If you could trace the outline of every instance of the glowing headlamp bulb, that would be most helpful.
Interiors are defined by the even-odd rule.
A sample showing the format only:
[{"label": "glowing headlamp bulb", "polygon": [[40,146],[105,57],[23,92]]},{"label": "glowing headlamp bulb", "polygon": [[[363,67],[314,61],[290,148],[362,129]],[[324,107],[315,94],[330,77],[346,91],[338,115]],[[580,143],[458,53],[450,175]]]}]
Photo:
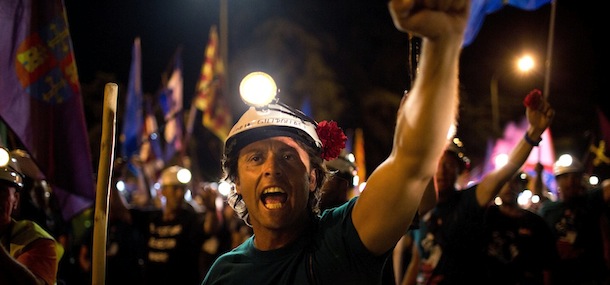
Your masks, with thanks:
[{"label": "glowing headlamp bulb", "polygon": [[0,148],[0,167],[6,166],[8,164],[10,157],[9,152],[5,149],[4,148]]},{"label": "glowing headlamp bulb", "polygon": [[264,72],[252,72],[243,78],[240,84],[239,89],[241,97],[248,105],[255,107],[264,107],[273,101],[277,93],[277,86],[272,77]]},{"label": "glowing headlamp bulb", "polygon": [[556,163],[558,164],[556,165],[567,167],[571,165],[572,165],[573,161],[572,156],[568,154],[564,154],[560,156],[560,157]]},{"label": "glowing headlamp bulb", "polygon": [[184,184],[186,184],[190,181],[192,177],[191,172],[187,169],[183,169],[185,168],[181,169],[177,172],[177,177],[178,181]]}]

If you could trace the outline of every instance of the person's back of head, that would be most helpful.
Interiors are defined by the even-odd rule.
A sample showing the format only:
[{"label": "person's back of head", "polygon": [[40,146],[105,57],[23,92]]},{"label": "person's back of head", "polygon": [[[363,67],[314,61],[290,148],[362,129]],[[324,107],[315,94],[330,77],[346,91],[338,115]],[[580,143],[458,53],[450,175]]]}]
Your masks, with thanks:
[{"label": "person's back of head", "polygon": [[349,192],[354,189],[354,179],[357,174],[356,166],[354,162],[351,158],[353,155],[344,150],[339,157],[326,162],[326,166],[330,173],[330,175],[322,187],[322,194],[320,202],[321,211],[322,210],[341,205],[349,199],[350,199],[353,193]]},{"label": "person's back of head", "polygon": [[435,181],[435,185],[439,202],[445,201],[448,196],[452,195],[452,193],[456,188],[457,183],[460,176],[470,168],[470,159],[465,154],[465,147],[459,138],[453,138],[448,144],[440,160],[434,177]]}]

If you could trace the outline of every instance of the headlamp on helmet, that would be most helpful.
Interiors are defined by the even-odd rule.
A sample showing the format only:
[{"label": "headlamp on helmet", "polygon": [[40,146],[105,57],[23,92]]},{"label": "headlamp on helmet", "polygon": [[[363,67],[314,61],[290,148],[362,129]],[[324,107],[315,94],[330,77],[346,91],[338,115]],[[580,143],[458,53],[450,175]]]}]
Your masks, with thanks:
[{"label": "headlamp on helmet", "polygon": [[23,175],[16,159],[12,157],[7,149],[0,147],[0,179],[15,185],[16,187],[23,188]]},{"label": "headlamp on helmet", "polygon": [[245,76],[240,85],[240,91],[242,99],[245,103],[251,106],[232,128],[225,142],[224,156],[235,155],[240,149],[253,142],[273,137],[284,136],[289,137],[304,143],[320,153],[323,158],[329,160],[338,156],[341,149],[345,147],[345,142],[347,138],[334,122],[321,122],[320,124],[300,111],[280,102],[276,97],[277,93],[277,86],[270,76],[262,72],[255,72]]},{"label": "headlamp on helmet", "polygon": [[188,169],[178,166],[172,166],[165,169],[161,174],[160,182],[161,186],[186,186],[190,181],[192,177],[191,173]]},{"label": "headlamp on helmet", "polygon": [[553,165],[553,175],[556,176],[569,173],[577,173],[583,171],[582,165],[579,160],[572,156],[568,154],[562,154],[559,158]]}]

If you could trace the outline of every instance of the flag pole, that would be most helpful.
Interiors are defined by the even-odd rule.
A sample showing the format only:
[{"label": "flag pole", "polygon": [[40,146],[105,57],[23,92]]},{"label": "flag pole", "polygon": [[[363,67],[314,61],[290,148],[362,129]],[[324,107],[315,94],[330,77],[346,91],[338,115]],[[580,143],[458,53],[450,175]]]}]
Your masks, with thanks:
[{"label": "flag pole", "polygon": [[[547,46],[545,64],[545,74],[544,81],[543,94],[544,98],[548,100],[550,91],[551,68],[552,62],[552,58],[554,35],[554,30],[556,14],[556,5],[557,0],[551,0],[551,10],[549,24],[549,32],[547,42]],[[538,162],[541,162],[542,154],[541,147],[538,147],[537,152],[538,150]]]},{"label": "flag pole", "polygon": [[223,81],[221,89],[227,91],[227,94],[232,94],[230,88],[230,80],[228,62],[228,0],[220,0],[220,34],[219,38],[220,42],[220,53],[224,67],[224,72],[226,75]]},{"label": "flag pole", "polygon": [[102,124],[102,133],[100,155],[98,170],[93,234],[92,261],[92,285],[103,285],[105,284],[107,225],[108,217],[109,189],[113,164],[115,143],[117,101],[118,87],[117,83],[106,83],[104,91],[104,100]]},{"label": "flag pole", "polygon": [[551,11],[549,23],[549,33],[548,35],[545,65],[545,76],[544,81],[543,96],[548,100],[550,87],[551,69],[552,58],[554,35],[554,30],[556,14],[556,5],[557,0],[551,0]]}]

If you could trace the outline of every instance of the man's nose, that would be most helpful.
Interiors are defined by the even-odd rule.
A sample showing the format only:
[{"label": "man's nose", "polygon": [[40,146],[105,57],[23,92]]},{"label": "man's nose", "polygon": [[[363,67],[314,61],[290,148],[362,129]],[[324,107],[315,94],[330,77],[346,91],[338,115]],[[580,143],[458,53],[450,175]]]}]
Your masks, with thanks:
[{"label": "man's nose", "polygon": [[282,171],[281,161],[280,160],[280,156],[274,155],[270,155],[264,164],[264,174],[267,176],[276,176],[281,175]]}]

